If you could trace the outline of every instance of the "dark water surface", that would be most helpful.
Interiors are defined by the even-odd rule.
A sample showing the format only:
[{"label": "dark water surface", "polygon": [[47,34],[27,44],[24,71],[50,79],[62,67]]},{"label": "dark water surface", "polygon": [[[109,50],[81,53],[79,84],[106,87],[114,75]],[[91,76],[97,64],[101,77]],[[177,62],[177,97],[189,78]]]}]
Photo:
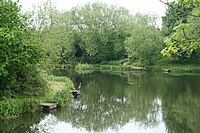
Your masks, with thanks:
[{"label": "dark water surface", "polygon": [[49,113],[39,112],[32,114],[26,114],[18,118],[12,120],[0,121],[0,132],[21,133],[97,133],[173,133],[200,133],[200,75],[175,75],[160,73],[126,73],[128,74],[116,73],[96,72],[88,74],[79,74],[69,73],[65,71],[58,71],[54,74],[64,76],[68,75],[72,79],[76,87],[80,81],[82,82],[81,95],[78,99],[74,99],[69,106]]}]

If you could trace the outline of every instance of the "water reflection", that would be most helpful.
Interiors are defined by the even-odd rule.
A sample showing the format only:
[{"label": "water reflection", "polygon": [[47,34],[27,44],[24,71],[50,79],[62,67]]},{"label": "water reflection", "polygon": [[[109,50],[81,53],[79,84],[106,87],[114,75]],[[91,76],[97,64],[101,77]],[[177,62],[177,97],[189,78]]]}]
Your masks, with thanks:
[{"label": "water reflection", "polygon": [[[38,113],[37,117],[29,116],[16,119],[12,123],[25,119],[33,119],[31,123],[26,126],[22,126],[19,128],[15,124],[9,126],[13,128],[10,130],[8,125],[4,127],[0,126],[0,131],[14,131],[16,130],[24,132],[36,132],[41,133],[46,132],[53,133],[72,132],[70,133],[106,132],[104,133],[117,132],[123,133],[132,132],[142,132],[183,133],[196,133],[200,131],[200,76],[196,75],[187,75],[181,76],[153,73],[138,73],[119,74],[97,73],[94,73],[78,75],[72,73],[68,75],[75,81],[73,82],[82,82],[83,84],[81,91],[81,95],[78,99],[74,99],[69,107],[58,110],[58,111],[47,114]],[[59,73],[65,76],[64,72]]]},{"label": "water reflection", "polygon": [[48,133],[52,133],[56,132],[55,127],[56,123],[58,123],[58,122],[57,118],[53,115],[50,114],[46,116],[37,124],[32,124],[34,125],[30,127],[31,131],[37,133],[45,133],[43,132]]},{"label": "water reflection", "polygon": [[64,120],[69,120],[74,125],[78,127],[83,127],[89,131],[103,132],[105,130],[109,129],[118,130],[122,128],[126,124],[132,121],[137,122],[144,127],[156,127],[159,123],[159,117],[160,103],[161,103],[157,96],[153,97],[149,96],[140,96],[141,89],[141,85],[131,85],[131,86],[127,84],[127,77],[123,77],[114,75],[106,74],[98,74],[98,76],[86,76],[88,77],[83,76],[85,80],[83,89],[81,91],[82,95],[81,96],[81,100],[75,104],[72,104],[68,112],[64,113],[71,114],[68,118],[64,117],[68,115],[63,115]]}]

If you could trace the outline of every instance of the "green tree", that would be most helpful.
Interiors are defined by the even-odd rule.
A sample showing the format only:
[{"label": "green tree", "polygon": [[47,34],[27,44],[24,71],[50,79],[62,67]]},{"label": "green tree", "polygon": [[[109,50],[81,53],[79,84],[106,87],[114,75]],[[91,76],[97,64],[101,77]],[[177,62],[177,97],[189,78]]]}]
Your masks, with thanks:
[{"label": "green tree", "polygon": [[30,22],[29,20],[31,26],[35,28],[37,31],[37,37],[45,50],[45,54],[46,60],[45,62],[46,66],[61,63],[73,62],[75,60],[74,58],[75,54],[74,49],[74,36],[72,32],[71,20],[71,16],[70,12],[64,12],[58,11],[51,0],[47,0],[42,3],[42,4],[35,6],[34,10],[29,14],[33,17],[31,17]]},{"label": "green tree", "polygon": [[105,4],[99,3],[94,3],[92,4],[86,4],[85,6],[81,7],[76,7],[71,11],[72,15],[72,22],[73,30],[76,36],[76,48],[82,53],[78,56],[80,56],[82,60],[82,62],[93,63],[99,63],[103,61],[118,60],[116,59],[124,58],[125,55],[126,57],[126,52],[124,48],[124,43],[125,39],[129,34],[128,32],[129,28],[128,28],[131,18],[131,16],[127,10],[123,8],[113,7],[115,6],[109,6]]},{"label": "green tree", "polygon": [[30,34],[32,30],[27,27],[27,17],[21,14],[21,9],[17,2],[13,2],[12,0],[1,0],[0,7],[0,49],[0,91],[5,93],[12,91],[21,92],[26,89],[31,90],[41,87],[42,83],[39,71],[37,68],[39,62],[42,56],[42,52],[40,47],[38,43],[33,38]]},{"label": "green tree", "polygon": [[[171,57],[175,57],[179,56],[184,57],[191,57],[191,55],[199,52],[200,48],[200,40],[199,35],[200,29],[199,25],[200,17],[200,4],[199,0],[179,0],[177,4],[178,5],[182,5],[186,8],[192,9],[192,12],[177,10],[181,13],[182,13],[186,12],[187,16],[187,22],[182,22],[177,26],[174,27],[174,31],[167,37],[165,39],[166,48],[162,50],[162,54]],[[196,59],[197,60],[199,57],[196,58]]]},{"label": "green tree", "polygon": [[182,23],[187,23],[187,18],[188,14],[190,14],[192,10],[192,7],[185,6],[185,4],[178,4],[178,3],[174,1],[170,3],[168,3],[168,7],[166,11],[165,16],[164,15],[163,20],[162,29],[164,36],[168,36],[169,35],[174,31],[174,27],[175,27]]},{"label": "green tree", "polygon": [[134,24],[132,27],[131,32],[131,36],[126,39],[126,49],[130,58],[134,60],[139,60],[143,62],[145,64],[153,63],[153,61],[159,57],[159,53],[162,48],[162,38],[160,30],[157,28],[155,23],[156,19],[155,17],[146,15],[145,15],[138,14],[134,16]]},{"label": "green tree", "polygon": [[53,4],[51,0],[47,0],[42,3],[34,7],[33,11],[32,11],[29,13],[31,17],[30,17],[29,21],[29,25],[34,28],[36,29],[36,33],[35,31],[36,37],[40,42],[45,51],[46,61],[47,64],[54,64],[51,62],[55,62],[57,59],[57,50],[55,49],[58,49],[57,46],[53,45],[50,43],[49,42],[50,39],[53,39],[51,35],[51,30],[54,25],[56,14],[57,16],[58,12]]}]

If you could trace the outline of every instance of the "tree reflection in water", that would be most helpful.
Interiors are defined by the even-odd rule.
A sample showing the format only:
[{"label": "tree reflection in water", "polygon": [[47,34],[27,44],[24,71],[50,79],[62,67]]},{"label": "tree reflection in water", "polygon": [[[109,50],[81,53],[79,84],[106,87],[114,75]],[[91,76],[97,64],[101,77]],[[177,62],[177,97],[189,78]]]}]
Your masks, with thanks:
[{"label": "tree reflection in water", "polygon": [[36,120],[28,117],[33,123],[29,122],[28,126],[20,126],[23,120],[17,119],[10,122],[12,127],[11,129],[9,124],[0,122],[0,131],[14,131],[15,128],[19,131],[27,131],[43,133],[44,132],[58,133],[58,128],[62,128],[66,130],[70,128],[77,129],[81,129],[77,132],[113,132],[121,131],[128,126],[131,127],[140,127],[143,132],[149,132],[151,129],[162,128],[161,132],[172,133],[198,133],[200,130],[200,75],[175,75],[152,73],[136,73],[120,74],[96,73],[77,75],[73,75],[71,72],[72,79],[83,83],[81,90],[81,94],[79,98],[72,101],[70,105],[46,116],[42,115],[38,116]]},{"label": "tree reflection in water", "polygon": [[61,120],[71,122],[73,126],[77,127],[82,127],[90,131],[102,132],[108,129],[112,129],[117,130],[122,128],[126,124],[132,121],[138,122],[141,126],[146,127],[153,127],[157,126],[160,121],[161,117],[160,112],[159,114],[160,106],[161,102],[156,95],[148,96],[143,97],[149,93],[145,94],[145,92],[141,97],[141,91],[142,91],[138,85],[131,85],[131,86],[127,84],[127,77],[123,78],[119,76],[107,74],[98,74],[98,76],[82,76],[85,80],[83,87],[81,91],[81,95],[80,100],[75,100],[67,111],[62,111],[62,114],[57,115],[58,119]]},{"label": "tree reflection in water", "polygon": [[55,128],[55,124],[59,122],[58,121],[57,119],[54,115],[48,114],[50,115],[46,115],[38,124],[34,124],[34,125],[30,127],[32,132],[39,133],[52,133],[56,132],[54,126]]}]

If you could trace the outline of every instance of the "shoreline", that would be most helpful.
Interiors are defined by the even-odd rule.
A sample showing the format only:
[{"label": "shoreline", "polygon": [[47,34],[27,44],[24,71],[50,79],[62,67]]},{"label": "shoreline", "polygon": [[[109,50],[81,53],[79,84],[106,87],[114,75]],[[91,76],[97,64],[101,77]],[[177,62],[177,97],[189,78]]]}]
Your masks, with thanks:
[{"label": "shoreline", "polygon": [[20,98],[5,98],[5,99],[0,101],[0,120],[9,119],[15,118],[24,113],[39,111],[42,109],[40,105],[41,102],[53,102],[58,104],[58,107],[62,107],[66,105],[69,100],[71,96],[70,94],[70,90],[74,88],[74,86],[72,82],[69,78],[65,77],[52,76],[48,76],[48,87],[45,92],[45,96],[33,96],[29,97],[27,96],[23,96]]},{"label": "shoreline", "polygon": [[80,72],[89,71],[128,71],[132,72],[137,71],[137,72],[144,71],[159,72],[176,73],[200,73],[200,66],[196,65],[183,65],[177,64],[173,65],[169,65],[157,66],[159,65],[152,66],[142,67],[127,65],[128,66],[122,65],[105,65],[99,64],[95,65],[87,64],[78,64],[75,68],[76,71],[82,73]]}]

